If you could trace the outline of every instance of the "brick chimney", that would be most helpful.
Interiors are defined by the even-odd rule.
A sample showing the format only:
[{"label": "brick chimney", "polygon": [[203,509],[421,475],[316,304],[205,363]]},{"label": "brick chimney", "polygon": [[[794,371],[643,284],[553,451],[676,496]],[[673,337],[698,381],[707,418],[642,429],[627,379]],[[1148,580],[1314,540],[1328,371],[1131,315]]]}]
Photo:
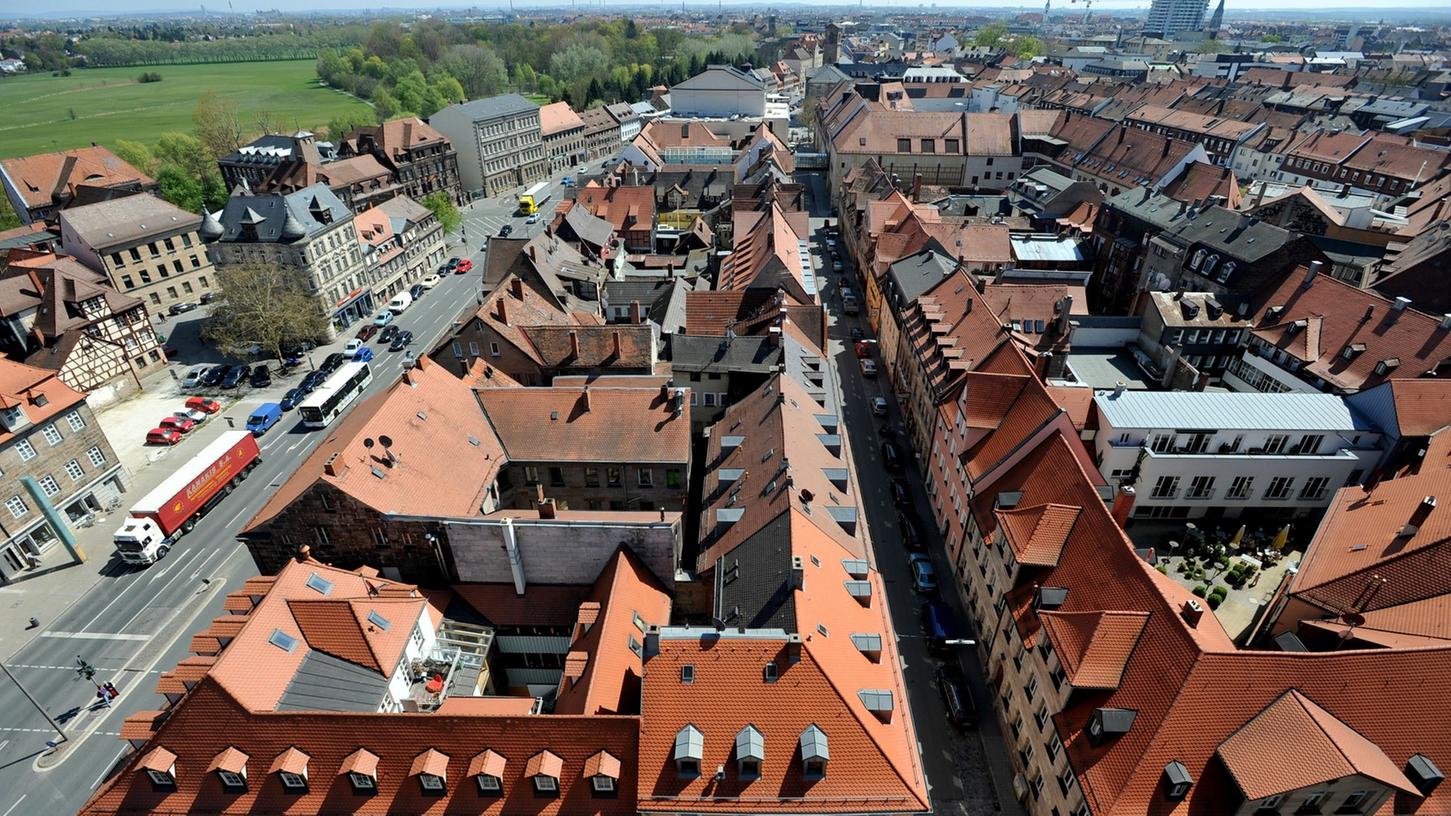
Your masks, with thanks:
[{"label": "brick chimney", "polygon": [[1134,488],[1130,486],[1121,486],[1115,496],[1111,510],[1111,514],[1115,522],[1121,529],[1126,528],[1136,497]]},{"label": "brick chimney", "polygon": [[629,308],[629,321],[631,324],[638,325],[642,323],[642,315],[641,304],[637,301],[631,301]]},{"label": "brick chimney", "polygon": [[[524,284],[521,278],[515,277],[511,281],[510,290],[514,297],[522,301],[524,298]],[[533,249],[531,246],[531,258]]]},{"label": "brick chimney", "polygon": [[298,562],[306,562],[310,557],[310,545],[304,544],[297,548],[295,556]]},{"label": "brick chimney", "polygon": [[571,330],[569,333],[570,355],[571,359],[578,359],[580,355],[580,343],[577,331]]},{"label": "brick chimney", "polygon": [[586,386],[581,390],[580,401],[580,407],[583,412],[588,413],[591,409],[590,394],[590,390],[588,386]]},{"label": "brick chimney", "polygon": [[622,357],[622,346],[621,333],[618,329],[611,332],[612,340],[612,355],[614,359],[618,359]]},{"label": "brick chimney", "polygon": [[535,484],[536,502],[538,504],[542,504],[546,499],[543,483]]},{"label": "brick chimney", "polygon": [[555,499],[550,498],[541,500],[537,506],[540,519],[555,519],[557,516],[557,504]]},{"label": "brick chimney", "polygon": [[922,176],[921,173],[915,173],[914,177],[912,193],[912,203],[920,203],[921,199]]},{"label": "brick chimney", "polygon": [[508,313],[507,311],[506,298],[501,297],[496,301],[497,307],[497,319],[505,325],[509,325]]},{"label": "brick chimney", "polygon": [[1196,628],[1198,623],[1202,617],[1204,610],[1202,605],[1198,600],[1191,599],[1185,601],[1181,607],[1180,614],[1184,621],[1192,628]]}]

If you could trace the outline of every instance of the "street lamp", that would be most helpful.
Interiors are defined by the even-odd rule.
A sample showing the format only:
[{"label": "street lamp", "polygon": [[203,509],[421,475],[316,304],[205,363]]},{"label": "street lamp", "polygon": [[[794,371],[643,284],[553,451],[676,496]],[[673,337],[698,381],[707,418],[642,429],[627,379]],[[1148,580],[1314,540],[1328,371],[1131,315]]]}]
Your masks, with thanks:
[{"label": "street lamp", "polygon": [[28,691],[10,672],[4,664],[0,661],[0,670],[21,692],[32,705],[38,710],[60,737],[62,741],[68,741],[69,737],[60,726],[48,713],[31,695]]}]

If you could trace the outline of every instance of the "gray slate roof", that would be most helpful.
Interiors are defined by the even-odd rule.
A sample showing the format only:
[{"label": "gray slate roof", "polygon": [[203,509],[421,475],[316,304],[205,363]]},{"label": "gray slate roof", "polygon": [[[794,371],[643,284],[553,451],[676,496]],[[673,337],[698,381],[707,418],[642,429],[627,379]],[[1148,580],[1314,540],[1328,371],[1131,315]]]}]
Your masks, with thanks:
[{"label": "gray slate roof", "polygon": [[1270,256],[1295,238],[1288,230],[1260,221],[1251,216],[1214,205],[1202,211],[1194,218],[1182,218],[1172,232],[1184,242],[1201,244],[1251,262]]},{"label": "gray slate roof", "polygon": [[902,299],[904,304],[915,300],[928,291],[956,268],[956,260],[944,253],[928,248],[892,264],[888,273],[895,291]]},{"label": "gray slate roof", "polygon": [[474,121],[479,121],[538,110],[540,106],[517,94],[510,93],[451,105],[441,111],[457,112]]},{"label": "gray slate roof", "polygon": [[328,711],[375,712],[381,704],[389,680],[379,673],[312,649],[305,657],[278,702],[277,711]]},{"label": "gray slate roof", "polygon": [[717,577],[734,567],[738,570],[736,579],[718,587],[716,615],[729,627],[776,628],[789,632],[797,631],[793,591],[788,587],[792,560],[791,533],[791,512],[783,512],[739,545],[721,557],[716,570]]},{"label": "gray slate roof", "polygon": [[[247,241],[245,226],[249,224],[255,226],[256,241],[262,243],[289,242],[315,236],[333,228],[337,223],[351,220],[352,212],[326,185],[318,183],[289,194],[238,195],[230,198],[219,216],[224,229],[220,240],[226,242]],[[301,234],[294,232],[300,228]]]}]

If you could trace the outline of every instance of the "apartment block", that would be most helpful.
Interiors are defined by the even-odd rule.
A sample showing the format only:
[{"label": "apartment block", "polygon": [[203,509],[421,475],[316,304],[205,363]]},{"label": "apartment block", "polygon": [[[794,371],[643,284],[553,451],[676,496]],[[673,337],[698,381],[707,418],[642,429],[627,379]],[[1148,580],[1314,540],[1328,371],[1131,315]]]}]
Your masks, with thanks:
[{"label": "apartment block", "polygon": [[469,194],[495,197],[517,187],[528,187],[549,174],[549,158],[543,145],[539,106],[516,94],[507,94],[448,106],[430,116],[427,124],[448,139],[457,153],[461,185]]},{"label": "apartment block", "polygon": [[214,293],[217,284],[212,262],[199,233],[203,217],[180,209],[153,195],[144,193],[123,199],[69,208],[59,215],[62,249],[91,269],[106,276],[115,290],[144,300],[151,311],[159,314],[177,303],[197,301],[202,295]]}]

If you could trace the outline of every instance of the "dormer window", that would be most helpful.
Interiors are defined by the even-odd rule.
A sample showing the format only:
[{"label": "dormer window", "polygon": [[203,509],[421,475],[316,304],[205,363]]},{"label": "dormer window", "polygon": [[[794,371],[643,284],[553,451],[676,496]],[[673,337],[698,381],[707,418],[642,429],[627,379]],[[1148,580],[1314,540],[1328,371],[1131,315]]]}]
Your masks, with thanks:
[{"label": "dormer window", "polygon": [[376,790],[376,782],[375,778],[369,775],[360,773],[349,773],[349,780],[355,793],[370,792]]},{"label": "dormer window", "polygon": [[1136,717],[1136,711],[1123,709],[1109,708],[1099,708],[1094,710],[1086,729],[1090,741],[1096,746],[1109,739],[1129,732]]},{"label": "dormer window", "polygon": [[828,744],[826,734],[813,723],[803,731],[799,738],[799,747],[801,755],[803,777],[808,780],[818,780],[824,778],[826,774],[826,766],[829,759]]},{"label": "dormer window", "polygon": [[486,750],[472,758],[468,771],[468,775],[474,777],[480,794],[488,796],[496,796],[502,794],[502,778],[506,763],[505,757],[492,750]]},{"label": "dormer window", "polygon": [[1183,764],[1176,760],[1168,763],[1165,767],[1163,773],[1164,790],[1166,798],[1172,801],[1182,800],[1187,794],[1194,781],[1187,769]]},{"label": "dormer window", "polygon": [[621,764],[618,758],[605,751],[600,751],[590,757],[586,760],[583,773],[584,777],[590,780],[592,792],[596,795],[608,795],[616,792],[621,772]]},{"label": "dormer window", "polygon": [[338,772],[346,775],[355,794],[370,794],[376,792],[377,784],[377,766],[379,761],[378,757],[365,749],[360,748],[352,754],[345,758]]},{"label": "dormer window", "polygon": [[678,775],[682,778],[694,778],[700,776],[700,764],[703,759],[703,733],[693,725],[688,724],[677,732],[674,745],[673,758],[676,763]]},{"label": "dormer window", "polygon": [[410,770],[410,775],[417,777],[423,794],[440,794],[446,789],[447,768],[450,757],[435,749],[430,749],[416,756]]},{"label": "dormer window", "polygon": [[138,764],[138,768],[144,771],[154,787],[167,790],[174,790],[176,785],[175,766],[176,755],[164,748],[158,746],[146,754]]},{"label": "dormer window", "polygon": [[547,796],[554,796],[558,794],[559,788],[559,781],[563,764],[560,758],[548,751],[542,751],[530,758],[525,769],[525,776],[532,780],[536,794]]},{"label": "dormer window", "polygon": [[208,771],[216,774],[226,792],[242,792],[246,790],[247,768],[248,755],[233,747],[229,747],[214,757],[209,767]]}]

